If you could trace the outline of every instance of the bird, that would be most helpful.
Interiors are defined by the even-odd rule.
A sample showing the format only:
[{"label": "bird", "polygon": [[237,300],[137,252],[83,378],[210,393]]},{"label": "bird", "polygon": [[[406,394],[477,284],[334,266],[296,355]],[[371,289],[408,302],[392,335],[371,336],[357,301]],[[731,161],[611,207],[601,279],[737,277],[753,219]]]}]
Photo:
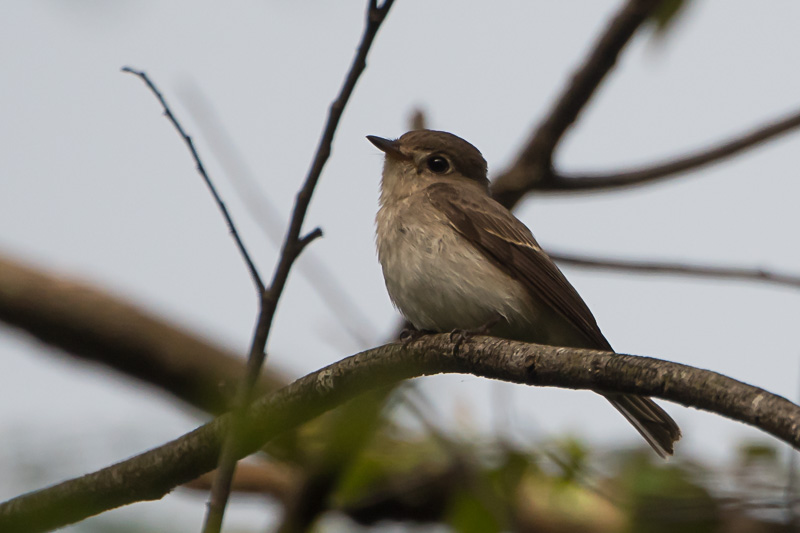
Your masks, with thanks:
[{"label": "bird", "polygon": [[[376,224],[377,253],[390,299],[405,318],[419,331],[447,332],[456,331],[482,331],[501,338],[558,346],[613,351],[587,305],[553,261],[540,246],[529,229],[507,209],[491,197],[487,163],[480,151],[467,141],[449,132],[423,129],[410,131],[393,140],[371,135],[366,138],[385,154]],[[635,428],[662,458],[671,456],[682,433],[675,421],[650,398],[621,393],[601,393]]]}]

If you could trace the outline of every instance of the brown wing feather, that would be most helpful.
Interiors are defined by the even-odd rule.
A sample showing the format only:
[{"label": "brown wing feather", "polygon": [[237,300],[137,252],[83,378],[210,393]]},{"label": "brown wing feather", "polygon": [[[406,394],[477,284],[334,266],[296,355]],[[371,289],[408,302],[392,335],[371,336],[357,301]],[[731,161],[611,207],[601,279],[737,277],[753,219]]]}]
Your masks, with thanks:
[{"label": "brown wing feather", "polygon": [[467,198],[457,188],[445,183],[438,183],[426,188],[429,199],[433,205],[445,215],[452,226],[476,247],[495,260],[496,264],[514,278],[521,282],[530,293],[543,301],[568,321],[599,349],[613,350],[602,334],[589,308],[554,263],[540,247],[527,227],[499,204],[490,199],[483,199],[479,202]]},{"label": "brown wing feather", "polygon": [[[454,187],[445,183],[437,183],[426,189],[430,201],[447,219],[454,228],[476,247],[493,259],[497,265],[523,284],[527,291],[543,301],[568,321],[598,349],[613,350],[601,332],[591,312],[576,291],[545,252],[541,249],[528,228],[499,204],[490,199],[471,200]],[[606,398],[627,418],[660,456],[665,457],[673,454],[673,443],[682,437],[680,430],[671,417],[649,398],[629,395],[607,394]]]}]

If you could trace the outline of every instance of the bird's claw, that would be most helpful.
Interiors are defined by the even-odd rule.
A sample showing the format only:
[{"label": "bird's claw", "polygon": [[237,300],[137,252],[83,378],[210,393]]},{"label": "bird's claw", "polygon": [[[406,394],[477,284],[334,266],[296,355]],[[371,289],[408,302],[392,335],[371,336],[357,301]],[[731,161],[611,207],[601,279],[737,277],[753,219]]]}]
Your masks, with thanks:
[{"label": "bird's claw", "polygon": [[399,339],[401,343],[405,346],[417,340],[423,336],[433,333],[433,332],[426,330],[420,330],[412,328],[404,328],[399,335]]},{"label": "bird's claw", "polygon": [[471,329],[456,329],[450,332],[450,341],[454,343],[454,353],[458,353],[463,343],[469,340],[474,336],[479,335],[488,335],[493,327],[501,320],[502,316],[498,314],[482,325]]}]

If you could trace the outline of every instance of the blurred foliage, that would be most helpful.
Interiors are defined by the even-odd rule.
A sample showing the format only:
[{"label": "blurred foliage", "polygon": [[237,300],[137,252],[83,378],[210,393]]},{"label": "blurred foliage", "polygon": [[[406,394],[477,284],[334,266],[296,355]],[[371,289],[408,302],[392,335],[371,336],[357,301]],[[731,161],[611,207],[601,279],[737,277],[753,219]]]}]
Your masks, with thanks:
[{"label": "blurred foliage", "polygon": [[[361,531],[384,528],[387,523],[395,523],[391,530],[472,532],[603,533],[657,533],[678,531],[688,533],[750,533],[794,531],[787,488],[793,488],[785,459],[771,442],[742,442],[736,457],[724,466],[698,463],[681,454],[667,462],[661,460],[648,448],[600,451],[575,438],[566,437],[519,446],[463,428],[446,431],[422,409],[409,410],[421,419],[417,430],[397,421],[396,407],[407,403],[406,389],[378,391],[351,401],[297,432],[293,439],[285,439],[303,450],[281,449],[292,458],[291,462],[261,454],[273,463],[292,464],[294,489],[288,498],[271,492],[270,501],[285,504],[280,531]],[[112,514],[91,519],[75,527],[75,531],[131,532],[152,530],[145,521],[153,518],[145,516],[133,523],[122,522]],[[197,501],[200,506],[207,496],[203,491]],[[17,463],[28,470],[30,460]],[[42,468],[53,466],[43,458]],[[327,516],[337,520],[319,520]]]},{"label": "blurred foliage", "polygon": [[774,445],[761,442],[743,444],[735,461],[723,467],[699,464],[679,455],[665,463],[648,448],[599,452],[574,437],[533,444],[525,449],[465,431],[445,432],[419,410],[423,432],[396,425],[391,408],[406,401],[403,391],[386,391],[350,404],[314,425],[314,446],[304,452],[306,456],[333,457],[339,466],[326,506],[318,512],[340,512],[365,528],[392,522],[437,524],[457,533],[516,531],[522,532],[655,533],[679,531],[689,533],[717,532],[755,533],[763,531],[787,531],[785,497],[787,470]]},{"label": "blurred foliage", "polygon": [[717,531],[720,525],[719,505],[704,487],[692,481],[692,472],[684,465],[654,465],[644,453],[631,454],[622,464],[619,472],[615,478],[617,493],[621,495],[626,504],[629,524],[627,531],[643,531],[656,533],[678,531],[689,533],[700,533]]}]

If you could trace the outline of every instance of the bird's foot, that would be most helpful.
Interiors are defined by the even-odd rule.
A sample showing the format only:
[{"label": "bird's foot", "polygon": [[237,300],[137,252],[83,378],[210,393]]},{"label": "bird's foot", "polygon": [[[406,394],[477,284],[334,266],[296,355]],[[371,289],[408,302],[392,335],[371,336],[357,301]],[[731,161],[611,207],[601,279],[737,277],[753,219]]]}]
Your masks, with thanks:
[{"label": "bird's foot", "polygon": [[491,330],[503,318],[498,313],[484,324],[475,328],[469,329],[457,329],[450,332],[450,339],[454,344],[454,353],[459,353],[462,344],[470,339],[471,337],[479,335],[487,335]]},{"label": "bird's foot", "polygon": [[423,336],[434,333],[433,331],[429,330],[420,330],[413,328],[404,328],[399,335],[399,339],[403,346],[406,346],[412,342],[417,340]]}]

